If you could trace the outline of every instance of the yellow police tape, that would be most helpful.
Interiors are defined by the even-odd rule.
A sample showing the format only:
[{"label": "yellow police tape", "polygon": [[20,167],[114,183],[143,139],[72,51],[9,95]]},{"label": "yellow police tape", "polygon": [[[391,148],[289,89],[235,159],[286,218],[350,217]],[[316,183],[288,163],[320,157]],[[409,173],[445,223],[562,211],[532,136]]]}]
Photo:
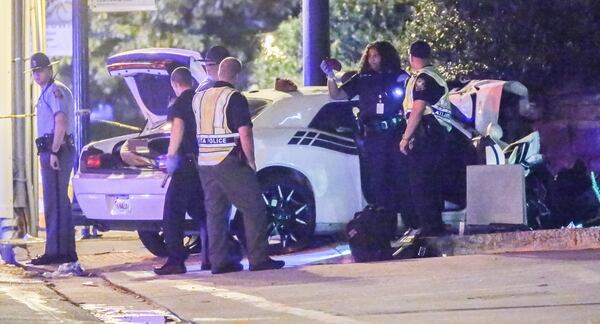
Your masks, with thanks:
[{"label": "yellow police tape", "polygon": [[37,114],[12,114],[10,115],[0,115],[0,119],[11,119],[28,118],[33,117]]},{"label": "yellow police tape", "polygon": [[[139,127],[113,121],[105,120],[95,120],[95,122],[99,122],[126,129],[127,129],[135,131],[141,131],[141,128]],[[0,119],[15,119],[28,118],[36,116],[36,114],[13,114],[11,115],[0,115]]]},{"label": "yellow police tape", "polygon": [[114,126],[126,129],[137,131],[141,131],[142,129],[139,127],[134,126],[126,124],[113,121],[105,120],[94,120],[95,122],[99,122]]}]

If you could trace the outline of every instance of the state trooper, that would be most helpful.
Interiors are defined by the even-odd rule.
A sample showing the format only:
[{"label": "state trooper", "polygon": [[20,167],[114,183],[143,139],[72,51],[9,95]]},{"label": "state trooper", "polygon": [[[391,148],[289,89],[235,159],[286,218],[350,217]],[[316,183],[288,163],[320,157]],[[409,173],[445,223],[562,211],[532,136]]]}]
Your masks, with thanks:
[{"label": "state trooper", "polygon": [[165,197],[163,216],[163,225],[168,256],[167,262],[162,266],[153,270],[157,275],[181,274],[186,272],[185,261],[187,254],[183,246],[184,226],[186,211],[200,226],[200,234],[202,246],[202,259],[201,270],[209,270],[211,266],[208,256],[209,243],[206,228],[206,214],[202,201],[204,196],[197,170],[198,144],[196,138],[196,127],[195,118],[192,108],[192,103],[194,92],[192,88],[193,80],[190,70],[184,67],[178,67],[171,74],[171,85],[177,97],[174,103],[169,107],[167,119],[172,122],[171,133],[167,154],[166,169],[171,178]]},{"label": "state trooper", "polygon": [[384,209],[393,214],[393,230],[395,230],[395,214],[400,211],[405,225],[410,226],[414,223],[414,212],[409,209],[408,196],[408,181],[406,157],[400,152],[398,146],[405,123],[402,108],[402,102],[404,95],[404,82],[409,76],[401,67],[400,58],[398,53],[392,44],[386,41],[379,41],[368,44],[365,48],[359,65],[359,71],[339,87],[332,70],[325,60],[320,66],[328,79],[327,83],[331,99],[351,99],[359,94],[358,107],[360,111],[358,117],[359,133],[356,140],[359,151],[361,172],[366,183],[365,197],[368,203]]},{"label": "state trooper", "polygon": [[256,171],[251,118],[247,99],[234,88],[233,84],[241,70],[241,63],[232,56],[221,61],[218,72],[219,81],[211,88],[195,95],[193,105],[196,118],[198,143],[200,152],[198,160],[200,177],[204,191],[210,249],[211,273],[216,274],[239,271],[243,269],[239,259],[231,255],[228,250],[228,238],[229,234],[228,213],[232,203],[242,212],[245,231],[247,253],[250,271],[277,269],[284,267],[284,262],[271,259],[268,255],[267,229],[268,223],[266,207],[262,199]]},{"label": "state trooper", "polygon": [[75,243],[75,233],[71,210],[71,202],[68,196],[68,189],[70,177],[74,165],[75,151],[72,134],[74,129],[74,110],[72,93],[64,84],[54,78],[52,66],[57,62],[52,63],[44,53],[35,53],[30,60],[30,66],[35,83],[41,87],[42,91],[36,104],[37,124],[37,132],[39,137],[35,140],[40,159],[46,232],[45,253],[30,261],[34,265],[41,265],[58,263],[73,262],[78,260]]},{"label": "state trooper", "polygon": [[429,44],[423,41],[416,41],[410,46],[409,59],[411,76],[406,85],[406,95],[403,102],[403,107],[407,118],[407,125],[399,145],[401,151],[408,156],[409,166],[409,179],[411,200],[418,217],[418,223],[412,227],[417,231],[416,235],[430,236],[443,235],[445,231],[441,216],[444,205],[444,200],[442,194],[442,174],[443,162],[441,158],[444,150],[447,134],[452,128],[448,121],[450,117],[450,103],[448,97],[448,86],[442,77],[430,63],[431,51]]}]

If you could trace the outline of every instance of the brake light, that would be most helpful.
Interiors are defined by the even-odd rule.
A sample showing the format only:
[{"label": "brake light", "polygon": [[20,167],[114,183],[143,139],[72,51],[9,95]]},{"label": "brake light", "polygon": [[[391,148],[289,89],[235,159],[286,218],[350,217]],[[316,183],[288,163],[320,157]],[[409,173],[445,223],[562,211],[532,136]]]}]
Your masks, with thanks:
[{"label": "brake light", "polygon": [[88,155],[85,162],[86,168],[92,169],[96,169],[101,167],[101,155],[97,154],[98,155]]},{"label": "brake light", "polygon": [[165,154],[161,154],[163,155],[159,155],[156,160],[157,162],[157,166],[160,170],[165,171],[166,169],[166,165],[167,155]]}]

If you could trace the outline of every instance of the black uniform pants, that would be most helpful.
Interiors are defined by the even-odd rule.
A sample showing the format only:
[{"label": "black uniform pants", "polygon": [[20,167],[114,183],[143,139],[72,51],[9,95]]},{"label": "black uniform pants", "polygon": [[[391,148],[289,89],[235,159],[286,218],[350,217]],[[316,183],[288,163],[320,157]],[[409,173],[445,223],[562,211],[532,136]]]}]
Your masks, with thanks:
[{"label": "black uniform pants", "polygon": [[443,234],[444,227],[441,216],[444,206],[444,200],[442,194],[442,186],[443,182],[442,171],[442,153],[444,149],[447,132],[439,123],[432,114],[423,117],[415,133],[413,146],[408,155],[409,173],[410,193],[412,197],[412,204],[417,216],[418,223],[411,227],[419,228],[423,229],[422,235],[436,235]]},{"label": "black uniform pants", "polygon": [[257,175],[250,167],[235,154],[230,153],[224,160],[217,165],[211,166],[199,166],[199,172],[205,195],[205,200],[210,248],[210,257],[212,270],[223,268],[240,260],[230,252],[229,245],[229,224],[228,213],[232,204],[236,206],[238,210],[242,212],[246,240],[247,254],[250,265],[255,265],[265,262],[268,257],[268,246],[267,235],[268,220],[266,208],[262,197]]},{"label": "black uniform pants", "polygon": [[363,179],[366,183],[365,189],[366,189],[365,197],[368,203],[374,205],[383,207],[394,214],[400,212],[405,225],[410,226],[414,225],[416,217],[414,209],[410,201],[411,194],[410,193],[408,171],[408,157],[399,151],[399,144],[402,133],[402,129],[396,129],[385,132],[368,134],[364,137],[358,138],[360,163],[362,171]]},{"label": "black uniform pants", "polygon": [[165,235],[165,240],[169,258],[174,261],[182,261],[186,259],[187,255],[183,245],[184,227],[186,211],[195,222],[200,224],[200,235],[202,247],[202,264],[210,264],[208,255],[209,245],[206,223],[206,214],[203,203],[204,196],[197,170],[195,165],[196,161],[186,161],[181,169],[176,171],[173,175],[166,193],[163,217],[163,227]]},{"label": "black uniform pants", "polygon": [[77,260],[75,241],[75,232],[71,209],[71,202],[68,196],[68,187],[70,178],[74,163],[75,151],[73,145],[62,145],[57,155],[59,163],[59,170],[54,170],[50,165],[50,153],[46,152],[40,153],[40,162],[43,192],[44,213],[46,225],[46,237],[45,254],[52,256],[64,256],[69,257],[73,260]]}]

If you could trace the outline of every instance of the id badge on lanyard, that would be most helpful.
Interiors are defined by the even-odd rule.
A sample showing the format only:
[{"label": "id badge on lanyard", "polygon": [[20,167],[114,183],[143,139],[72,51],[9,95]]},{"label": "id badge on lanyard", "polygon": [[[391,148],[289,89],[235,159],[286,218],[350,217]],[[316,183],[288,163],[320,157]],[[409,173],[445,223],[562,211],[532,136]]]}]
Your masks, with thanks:
[{"label": "id badge on lanyard", "polygon": [[376,114],[379,115],[383,115],[384,113],[384,103],[382,101],[382,97],[383,96],[379,95],[378,103],[376,105]]}]

